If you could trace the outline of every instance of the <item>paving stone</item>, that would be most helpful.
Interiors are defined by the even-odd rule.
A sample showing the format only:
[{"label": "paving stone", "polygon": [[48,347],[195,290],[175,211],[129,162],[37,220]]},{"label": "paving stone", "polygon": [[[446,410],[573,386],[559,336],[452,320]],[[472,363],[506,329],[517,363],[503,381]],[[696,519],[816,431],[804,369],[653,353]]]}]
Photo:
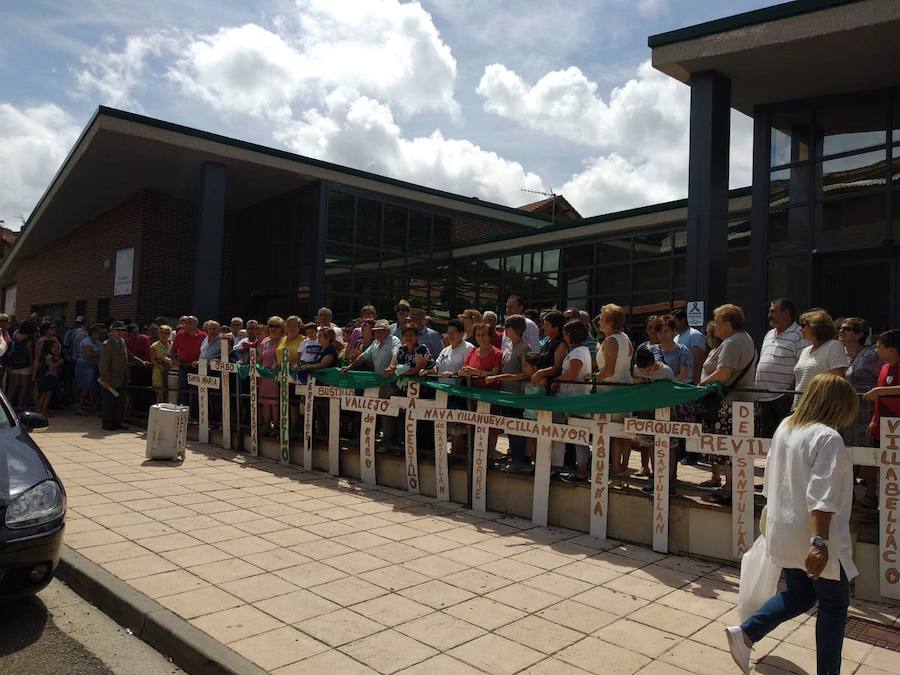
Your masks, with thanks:
[{"label": "paving stone", "polygon": [[434,649],[398,632],[391,630],[387,630],[342,646],[341,651],[379,672],[388,674],[393,673],[429,658],[437,653]]},{"label": "paving stone", "polygon": [[396,626],[396,630],[440,651],[444,651],[485,634],[485,630],[448,614],[444,612],[433,612],[422,617]]},{"label": "paving stone", "polygon": [[314,639],[291,627],[283,627],[233,642],[229,646],[237,652],[266,670],[272,670],[328,650],[328,646]]},{"label": "paving stone", "polygon": [[501,675],[511,675],[543,659],[544,655],[540,652],[496,634],[489,633],[472,641],[451,649],[449,655],[484,671]]},{"label": "paving stone", "polygon": [[610,673],[628,675],[636,672],[651,662],[649,658],[637,653],[594,637],[588,637],[559,652],[556,657],[587,672],[601,674]]},{"label": "paving stone", "polygon": [[581,633],[537,616],[527,616],[519,620],[497,629],[497,633],[530,648],[538,650],[546,654],[552,654],[580,640],[584,637]]},{"label": "paving stone", "polygon": [[243,605],[238,607],[224,610],[196,618],[191,622],[217,640],[226,644],[238,640],[282,627],[282,623],[252,606]]},{"label": "paving stone", "polygon": [[519,619],[525,616],[525,612],[482,597],[478,597],[443,610],[449,614],[490,631]]},{"label": "paving stone", "polygon": [[336,647],[360,639],[385,629],[382,625],[350,610],[342,608],[341,609],[298,622],[295,627],[314,638],[331,646]]}]

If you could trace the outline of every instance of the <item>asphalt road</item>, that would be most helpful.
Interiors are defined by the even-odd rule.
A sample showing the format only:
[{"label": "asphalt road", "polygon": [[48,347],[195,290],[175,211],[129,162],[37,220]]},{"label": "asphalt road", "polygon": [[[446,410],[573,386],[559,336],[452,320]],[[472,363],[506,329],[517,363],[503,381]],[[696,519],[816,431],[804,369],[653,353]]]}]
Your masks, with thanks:
[{"label": "asphalt road", "polygon": [[37,596],[0,605],[0,673],[14,673],[18,675],[108,675],[116,674],[167,675],[184,673],[163,656],[129,633],[58,580],[54,581]]}]

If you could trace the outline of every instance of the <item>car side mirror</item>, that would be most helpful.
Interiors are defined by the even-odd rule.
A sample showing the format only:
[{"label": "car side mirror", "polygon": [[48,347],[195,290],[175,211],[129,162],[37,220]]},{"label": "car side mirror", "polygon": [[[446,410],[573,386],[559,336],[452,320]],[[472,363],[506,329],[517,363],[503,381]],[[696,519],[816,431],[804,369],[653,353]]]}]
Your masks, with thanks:
[{"label": "car side mirror", "polygon": [[46,416],[36,412],[26,411],[18,415],[21,426],[30,432],[43,430],[49,427],[49,422]]}]

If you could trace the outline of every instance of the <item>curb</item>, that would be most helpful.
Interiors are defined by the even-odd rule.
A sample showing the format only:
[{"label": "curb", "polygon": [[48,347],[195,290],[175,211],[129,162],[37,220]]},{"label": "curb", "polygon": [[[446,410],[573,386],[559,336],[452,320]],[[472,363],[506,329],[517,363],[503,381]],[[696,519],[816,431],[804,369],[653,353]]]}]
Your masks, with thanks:
[{"label": "curb", "polygon": [[55,575],[81,596],[153,648],[170,657],[175,664],[192,675],[263,675],[265,671],[142,593],[127,584],[67,545],[63,545],[60,560]]}]

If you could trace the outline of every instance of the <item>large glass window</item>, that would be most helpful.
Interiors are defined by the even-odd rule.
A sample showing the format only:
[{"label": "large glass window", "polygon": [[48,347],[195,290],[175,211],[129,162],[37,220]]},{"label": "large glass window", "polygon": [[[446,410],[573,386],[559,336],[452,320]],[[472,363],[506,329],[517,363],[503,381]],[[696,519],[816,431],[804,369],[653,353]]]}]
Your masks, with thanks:
[{"label": "large glass window", "polygon": [[885,144],[887,115],[886,106],[882,104],[873,104],[817,109],[816,114],[816,124],[819,147],[819,156],[823,157]]},{"label": "large glass window", "polygon": [[[414,239],[418,242],[424,239],[425,243],[424,250],[428,251],[430,247],[430,227],[421,228],[421,223],[414,223],[407,237],[407,228],[408,208],[387,204],[384,207],[384,214],[383,245],[385,249],[397,251],[404,251],[411,248],[410,244]],[[423,249],[416,247],[416,252]]]},{"label": "large glass window", "polygon": [[778,252],[796,250],[807,250],[810,246],[810,230],[809,223],[810,215],[808,205],[792,208],[780,208],[771,210],[769,217],[768,245],[770,252]]},{"label": "large glass window", "polygon": [[876,151],[844,156],[817,163],[816,176],[818,197],[826,197],[876,189],[886,184],[885,165],[886,154],[884,148]]},{"label": "large glass window", "polygon": [[380,258],[382,206],[381,202],[362,198],[358,198],[357,204],[356,241],[355,259],[359,262],[376,261]]},{"label": "large glass window", "polygon": [[809,148],[811,141],[811,121],[809,111],[776,112],[772,117],[770,156],[770,166],[774,167],[797,162],[807,161],[809,157]]},{"label": "large glass window", "polygon": [[885,198],[883,193],[846,199],[824,201],[819,205],[821,228],[821,246],[831,248],[846,247],[848,242],[852,242],[854,247],[869,244],[881,244],[886,236],[885,207]]}]

